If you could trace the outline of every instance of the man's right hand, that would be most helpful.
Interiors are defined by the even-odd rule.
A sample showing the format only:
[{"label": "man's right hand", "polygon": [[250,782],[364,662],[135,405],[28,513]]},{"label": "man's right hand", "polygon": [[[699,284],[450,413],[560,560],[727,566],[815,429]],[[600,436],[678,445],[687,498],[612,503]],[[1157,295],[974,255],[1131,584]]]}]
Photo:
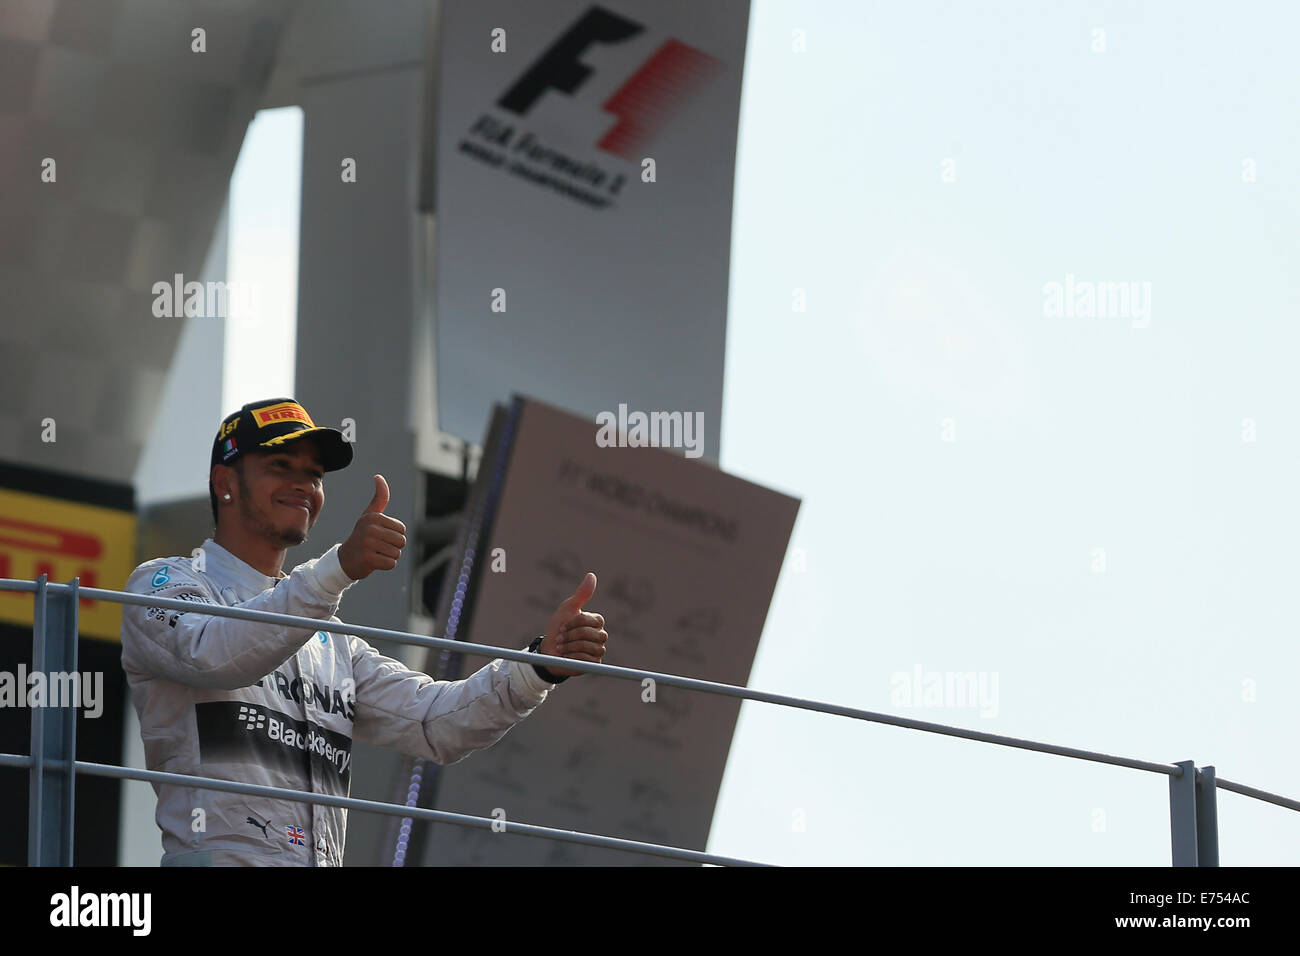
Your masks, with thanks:
[{"label": "man's right hand", "polygon": [[390,570],[395,568],[406,543],[404,523],[382,513],[391,498],[388,486],[382,475],[375,475],[375,492],[371,501],[358,519],[350,536],[339,548],[338,557],[342,569],[353,581],[365,579],[375,570]]}]

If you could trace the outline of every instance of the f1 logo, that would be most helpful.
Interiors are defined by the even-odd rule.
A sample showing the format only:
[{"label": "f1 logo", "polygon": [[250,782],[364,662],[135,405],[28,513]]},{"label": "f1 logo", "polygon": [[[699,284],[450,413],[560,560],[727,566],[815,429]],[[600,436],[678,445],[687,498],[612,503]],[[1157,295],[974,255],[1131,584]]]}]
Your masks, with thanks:
[{"label": "f1 logo", "polygon": [[[596,143],[599,148],[631,160],[674,111],[675,107],[723,65],[720,61],[671,37],[654,52],[600,108],[617,116],[618,122]],[[555,90],[573,96],[587,81],[594,71],[578,59],[592,44],[622,44],[646,29],[640,24],[594,5],[540,56],[496,103],[500,107],[522,116],[527,114],[547,90]]]}]

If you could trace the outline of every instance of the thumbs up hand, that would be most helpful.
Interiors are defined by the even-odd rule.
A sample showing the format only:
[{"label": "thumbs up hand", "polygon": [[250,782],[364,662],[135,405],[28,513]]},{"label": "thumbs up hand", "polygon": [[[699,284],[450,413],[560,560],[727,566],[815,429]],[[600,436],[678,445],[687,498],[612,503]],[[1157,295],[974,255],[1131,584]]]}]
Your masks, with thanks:
[{"label": "thumbs up hand", "polygon": [[383,513],[390,499],[389,487],[382,475],[374,475],[375,489],[373,497],[358,519],[350,536],[340,547],[338,553],[339,562],[345,574],[354,581],[366,578],[375,570],[390,570],[395,568],[406,543],[404,523]]},{"label": "thumbs up hand", "polygon": [[[595,574],[589,572],[572,595],[562,602],[550,620],[542,643],[539,647],[540,653],[558,657],[600,663],[605,653],[608,634],[604,629],[605,620],[601,614],[581,610],[595,592],[597,581]],[[544,668],[558,676],[573,676],[582,672],[556,668],[547,663]]]}]

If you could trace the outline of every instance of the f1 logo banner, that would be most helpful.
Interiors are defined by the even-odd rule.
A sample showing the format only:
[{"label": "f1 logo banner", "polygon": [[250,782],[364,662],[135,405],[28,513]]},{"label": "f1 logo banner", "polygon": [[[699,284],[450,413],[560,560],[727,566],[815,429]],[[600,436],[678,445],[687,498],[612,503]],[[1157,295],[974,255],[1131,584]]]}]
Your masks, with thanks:
[{"label": "f1 logo banner", "polygon": [[[618,122],[596,145],[626,159],[633,159],[639,149],[645,146],[657,127],[675,112],[678,102],[722,67],[722,62],[672,37],[664,42],[600,108],[618,117]],[[498,102],[499,107],[524,116],[543,93],[552,89],[573,95],[593,72],[578,57],[593,43],[620,43],[643,31],[642,25],[598,7],[592,7],[556,42]]]},{"label": "f1 logo banner", "polygon": [[[703,455],[717,461],[737,125],[749,7],[748,0],[551,0],[544,4],[486,0],[441,5],[429,117],[436,126],[431,171],[438,227],[434,258],[439,428],[474,443],[484,434],[492,404],[521,391],[592,416],[622,403],[642,409],[687,407],[711,423]],[[552,371],[571,362],[573,342],[582,342],[584,374],[558,377]]]}]

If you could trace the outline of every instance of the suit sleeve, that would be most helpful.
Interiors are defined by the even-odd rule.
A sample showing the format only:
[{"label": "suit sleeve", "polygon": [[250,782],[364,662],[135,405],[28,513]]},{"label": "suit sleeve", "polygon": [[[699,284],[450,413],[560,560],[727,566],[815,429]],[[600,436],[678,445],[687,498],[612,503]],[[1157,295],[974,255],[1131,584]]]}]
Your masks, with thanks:
[{"label": "suit sleeve", "polygon": [[552,685],[542,680],[531,665],[496,658],[469,677],[456,681],[438,681],[383,655],[359,637],[351,637],[355,699],[354,739],[391,748],[445,765],[455,763],[472,752],[493,745],[543,701]]},{"label": "suit sleeve", "polygon": [[[133,571],[125,591],[190,601],[197,605],[194,612],[124,604],[122,636],[122,659],[124,669],[199,688],[231,690],[249,686],[275,669],[312,637],[315,631],[204,614],[197,606],[217,604],[205,577],[189,568],[184,560],[164,563],[150,562]],[[340,568],[336,545],[319,558],[303,563],[274,587],[235,607],[328,620],[337,612],[342,593],[352,582]]]}]

